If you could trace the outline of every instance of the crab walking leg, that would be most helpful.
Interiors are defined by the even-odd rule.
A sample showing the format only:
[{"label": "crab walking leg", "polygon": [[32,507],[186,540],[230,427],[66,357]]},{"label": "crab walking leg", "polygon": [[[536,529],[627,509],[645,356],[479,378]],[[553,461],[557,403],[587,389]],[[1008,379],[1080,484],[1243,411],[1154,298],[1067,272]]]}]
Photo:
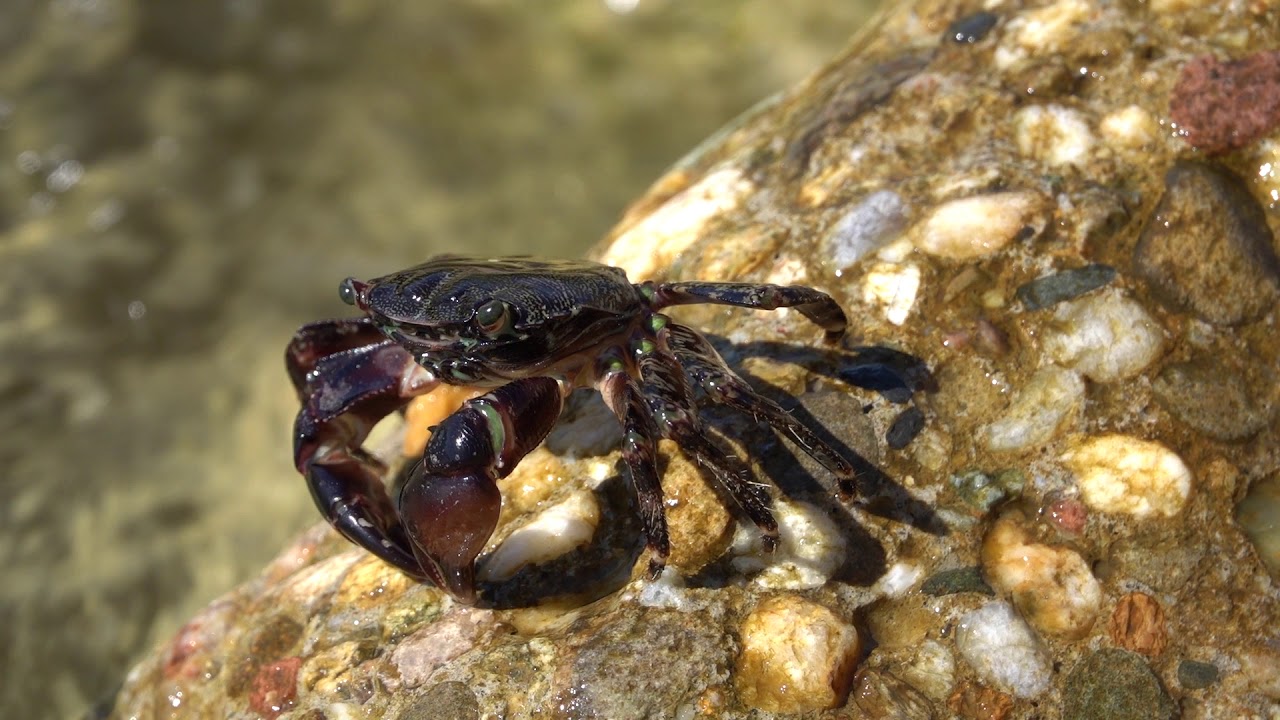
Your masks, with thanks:
[{"label": "crab walking leg", "polygon": [[707,340],[690,328],[671,322],[667,327],[670,347],[691,378],[702,386],[710,399],[750,415],[758,421],[763,420],[787,434],[793,442],[836,476],[838,489],[843,499],[849,500],[856,492],[855,480],[860,470],[872,467],[867,461],[859,456],[849,459],[818,437],[806,426],[777,404],[759,395],[743,380],[726,365],[723,359]]},{"label": "crab walking leg", "polygon": [[623,424],[622,458],[628,468],[636,497],[641,524],[651,556],[648,571],[649,579],[657,579],[662,573],[669,555],[670,545],[663,504],[663,493],[657,471],[655,457],[655,440],[657,433],[653,418],[640,389],[619,364],[605,372],[599,386],[606,403]]},{"label": "crab walking leg", "polygon": [[700,421],[693,398],[678,361],[661,346],[665,330],[660,330],[658,344],[640,352],[638,363],[644,386],[644,393],[655,421],[663,436],[675,441],[701,465],[709,469],[712,475],[762,532],[762,542],[766,551],[773,551],[778,539],[778,526],[771,509],[773,502],[767,486],[756,481],[749,467],[734,455],[727,453],[709,439]]},{"label": "crab walking leg", "polygon": [[325,518],[346,538],[413,577],[424,578],[424,569],[416,560],[381,478],[383,468],[359,448],[373,424],[402,405],[407,398],[428,392],[437,384],[406,350],[389,341],[328,354],[317,362],[300,391],[305,400],[294,424],[294,456],[297,469],[305,477],[315,503]]},{"label": "crab walking leg", "polygon": [[508,475],[526,454],[539,445],[559,419],[564,395],[559,382],[546,376],[516,380],[469,401],[442,422],[432,434],[421,461],[410,473],[398,500],[399,515],[419,564],[448,592],[461,602],[472,603],[475,599],[474,562],[496,527],[502,500],[495,481]]},{"label": "crab walking leg", "polygon": [[762,310],[774,310],[785,307],[793,308],[825,331],[824,340],[829,343],[837,342],[847,330],[847,318],[840,306],[828,295],[808,287],[765,284],[698,282],[678,282],[661,284],[645,283],[639,286],[650,302],[654,310],[676,305],[710,303],[736,306]]},{"label": "crab walking leg", "polygon": [[286,369],[301,400],[306,401],[307,377],[323,358],[341,351],[385,341],[385,337],[367,317],[346,319],[326,320],[307,324],[297,330],[286,349],[285,357]]}]

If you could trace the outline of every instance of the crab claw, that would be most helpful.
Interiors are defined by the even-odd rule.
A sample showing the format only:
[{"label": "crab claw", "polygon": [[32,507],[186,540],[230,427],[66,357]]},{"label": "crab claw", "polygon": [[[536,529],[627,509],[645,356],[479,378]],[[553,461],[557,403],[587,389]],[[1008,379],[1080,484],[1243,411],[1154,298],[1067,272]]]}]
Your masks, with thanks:
[{"label": "crab claw", "polygon": [[445,590],[461,603],[472,604],[476,601],[474,562],[496,527],[501,505],[501,495],[494,481],[485,473],[467,473],[455,476],[427,474],[421,464],[413,470],[400,495],[399,510],[401,521],[409,536],[414,553],[423,569]]}]

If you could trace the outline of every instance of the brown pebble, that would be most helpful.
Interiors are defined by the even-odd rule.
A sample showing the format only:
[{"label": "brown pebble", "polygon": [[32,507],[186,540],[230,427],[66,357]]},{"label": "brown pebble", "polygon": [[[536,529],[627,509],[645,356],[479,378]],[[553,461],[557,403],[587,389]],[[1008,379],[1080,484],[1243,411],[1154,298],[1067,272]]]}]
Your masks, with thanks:
[{"label": "brown pebble", "polygon": [[966,682],[957,687],[947,701],[947,708],[960,717],[976,720],[1004,720],[1013,708],[1014,701],[1012,697],[991,687]]},{"label": "brown pebble", "polygon": [[1110,619],[1109,632],[1114,643],[1123,648],[1150,657],[1155,657],[1162,653],[1167,645],[1168,637],[1164,612],[1157,600],[1149,595],[1139,592],[1132,592],[1121,598]]}]

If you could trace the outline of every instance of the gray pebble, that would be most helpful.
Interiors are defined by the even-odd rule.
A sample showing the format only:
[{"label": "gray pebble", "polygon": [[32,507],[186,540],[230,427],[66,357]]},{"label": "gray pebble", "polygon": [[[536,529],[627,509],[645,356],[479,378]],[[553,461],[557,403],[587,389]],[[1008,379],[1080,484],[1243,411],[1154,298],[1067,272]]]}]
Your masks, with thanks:
[{"label": "gray pebble", "polygon": [[1248,360],[1226,357],[1212,357],[1206,355],[1166,366],[1152,383],[1153,393],[1162,406],[1180,421],[1211,438],[1224,441],[1238,441],[1248,438],[1269,425],[1275,414],[1274,379],[1266,369],[1243,367]]},{"label": "gray pebble", "polygon": [[1038,310],[1078,296],[1106,285],[1116,277],[1116,270],[1110,266],[1099,264],[1091,264],[1078,268],[1070,269],[1034,280],[1018,288],[1015,294],[1027,310]]},{"label": "gray pebble", "polygon": [[886,189],[869,194],[846,212],[835,224],[826,239],[828,253],[835,267],[842,269],[852,266],[865,256],[898,237],[906,226],[908,210],[907,203],[896,193]]},{"label": "gray pebble", "polygon": [[1202,689],[1218,681],[1219,673],[1218,668],[1211,663],[1185,660],[1179,664],[1177,672],[1178,679],[1183,688],[1190,689]]},{"label": "gray pebble", "polygon": [[1265,213],[1244,182],[1232,172],[1212,164],[1186,161],[1177,163],[1165,176],[1166,191],[1143,231],[1134,253],[1135,270],[1144,278],[1161,301],[1175,311],[1188,311],[1208,322],[1219,325],[1233,325],[1257,319],[1269,309],[1280,295],[1280,264]]},{"label": "gray pebble", "polygon": [[1077,664],[1065,681],[1062,717],[1066,720],[1154,720],[1172,718],[1175,713],[1174,704],[1142,657],[1135,653],[1114,648],[1106,648],[1093,653]]}]

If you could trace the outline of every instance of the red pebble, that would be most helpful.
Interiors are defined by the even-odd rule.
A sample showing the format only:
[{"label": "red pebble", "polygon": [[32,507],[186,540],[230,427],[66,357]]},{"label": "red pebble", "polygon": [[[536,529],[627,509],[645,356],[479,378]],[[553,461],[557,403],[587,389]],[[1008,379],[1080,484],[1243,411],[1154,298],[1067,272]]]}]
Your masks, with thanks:
[{"label": "red pebble", "polygon": [[205,670],[209,660],[205,651],[225,633],[229,618],[238,607],[235,603],[224,600],[220,600],[209,606],[180,629],[169,646],[168,655],[162,668],[163,675],[167,679],[182,678],[193,679],[200,676]]},{"label": "red pebble", "polygon": [[261,667],[253,680],[250,701],[251,709],[269,718],[274,718],[294,706],[296,698],[296,678],[303,660],[299,657],[295,656],[280,660]]},{"label": "red pebble", "polygon": [[1083,531],[1088,515],[1087,509],[1079,500],[1072,498],[1058,498],[1050,503],[1045,510],[1045,515],[1052,524],[1061,532],[1072,535],[1077,535]]},{"label": "red pebble", "polygon": [[1188,143],[1210,155],[1219,155],[1244,146],[1267,134],[1280,123],[1280,50],[1254,53],[1240,60],[1223,62],[1209,54],[1195,58],[1185,65],[1170,97],[1170,114]]}]

